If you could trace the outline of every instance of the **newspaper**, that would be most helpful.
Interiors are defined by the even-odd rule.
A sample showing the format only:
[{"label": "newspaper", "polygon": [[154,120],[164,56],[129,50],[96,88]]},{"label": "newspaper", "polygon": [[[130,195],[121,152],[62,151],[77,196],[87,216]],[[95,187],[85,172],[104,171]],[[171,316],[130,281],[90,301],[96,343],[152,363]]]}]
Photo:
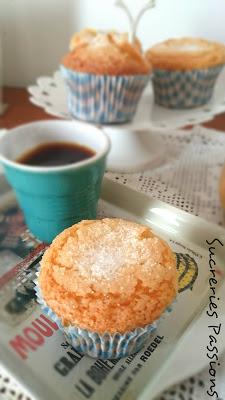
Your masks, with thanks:
[{"label": "newspaper", "polygon": [[[146,386],[149,391],[149,399],[151,399],[151,385],[159,379],[161,370],[175,349],[177,342],[206,301],[208,290],[206,282],[208,275],[207,269],[199,267],[205,263],[206,252],[197,246],[190,246],[173,238],[168,238],[178,258],[178,268],[180,268],[180,293],[170,316],[162,321],[156,333],[152,336],[144,349],[138,353],[126,358],[118,360],[98,360],[92,359],[78,352],[69,345],[55,323],[45,316],[36,301],[33,281],[46,245],[42,244],[31,235],[24,223],[23,216],[6,183],[2,180],[0,184],[0,247],[0,362],[13,373],[34,397],[43,400],[55,400],[59,399],[70,400],[111,400],[138,399]],[[105,205],[104,214],[111,215],[118,213]],[[222,280],[224,273],[222,268],[219,274]]]}]

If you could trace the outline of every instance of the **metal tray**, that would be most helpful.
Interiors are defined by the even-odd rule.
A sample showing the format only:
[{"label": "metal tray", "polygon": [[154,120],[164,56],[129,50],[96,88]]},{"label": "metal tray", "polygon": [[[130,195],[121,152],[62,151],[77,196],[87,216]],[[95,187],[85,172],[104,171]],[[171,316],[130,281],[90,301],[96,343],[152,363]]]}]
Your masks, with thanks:
[{"label": "metal tray", "polygon": [[[166,204],[148,197],[128,188],[105,179],[103,184],[102,197],[99,204],[99,215],[121,217],[138,221],[150,226],[154,231],[167,240],[177,254],[180,285],[180,292],[171,314],[162,321],[157,332],[143,351],[128,359],[122,359],[115,365],[111,362],[105,364],[87,357],[81,358],[68,347],[62,334],[52,327],[52,336],[41,338],[32,331],[36,318],[40,319],[41,312],[32,295],[32,287],[26,286],[22,293],[26,299],[27,289],[30,294],[23,310],[16,315],[7,315],[11,303],[24,283],[31,281],[40,257],[44,249],[25,229],[18,230],[22,238],[22,245],[27,244],[22,256],[17,254],[0,279],[0,360],[4,366],[24,387],[30,395],[41,400],[77,399],[110,400],[128,399],[151,400],[168,386],[197,372],[209,364],[206,348],[209,344],[209,335],[213,333],[210,327],[221,324],[217,340],[218,351],[222,352],[225,348],[224,328],[225,324],[225,230],[221,228]],[[15,206],[15,200],[11,192],[0,188],[0,213]],[[218,318],[206,314],[211,314],[209,297],[212,293],[209,279],[213,277],[210,268],[212,264],[217,284],[215,284],[216,295],[214,301]],[[12,268],[20,259],[27,256],[29,245],[33,253],[16,267]],[[7,261],[8,252],[0,247],[0,259],[3,251]],[[21,338],[29,340],[21,344]]]}]

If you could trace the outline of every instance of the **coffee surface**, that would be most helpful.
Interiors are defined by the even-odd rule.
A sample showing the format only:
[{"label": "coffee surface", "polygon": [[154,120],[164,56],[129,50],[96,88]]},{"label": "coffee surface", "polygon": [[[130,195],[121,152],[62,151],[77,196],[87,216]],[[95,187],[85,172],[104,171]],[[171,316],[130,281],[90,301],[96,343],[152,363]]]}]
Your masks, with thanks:
[{"label": "coffee surface", "polygon": [[44,144],[38,146],[23,154],[16,160],[18,163],[32,166],[45,167],[49,167],[62,166],[71,164],[86,160],[94,156],[95,153],[92,149],[75,143],[65,142],[54,142],[50,143]]}]

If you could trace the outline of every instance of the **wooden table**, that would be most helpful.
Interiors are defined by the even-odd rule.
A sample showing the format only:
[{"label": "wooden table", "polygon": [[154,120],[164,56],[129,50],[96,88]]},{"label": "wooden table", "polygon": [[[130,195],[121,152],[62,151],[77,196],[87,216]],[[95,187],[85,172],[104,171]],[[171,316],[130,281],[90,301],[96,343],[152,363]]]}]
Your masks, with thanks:
[{"label": "wooden table", "polygon": [[[6,128],[8,129],[24,123],[27,123],[32,121],[48,119],[57,119],[57,118],[47,114],[43,109],[38,107],[34,105],[29,102],[29,95],[26,89],[4,88],[3,95],[4,103],[8,104],[9,106],[3,116],[0,116],[0,128]],[[202,125],[206,127],[216,129],[221,131],[225,131],[225,113],[224,113],[216,117],[211,121]]]},{"label": "wooden table", "polygon": [[5,88],[3,92],[3,99],[4,103],[8,104],[8,107],[6,111],[0,118],[0,128],[6,128],[8,129],[16,126],[22,124],[27,123],[38,120],[51,119],[56,119],[56,118],[44,112],[44,110],[30,103],[29,99],[29,95],[26,89]]}]

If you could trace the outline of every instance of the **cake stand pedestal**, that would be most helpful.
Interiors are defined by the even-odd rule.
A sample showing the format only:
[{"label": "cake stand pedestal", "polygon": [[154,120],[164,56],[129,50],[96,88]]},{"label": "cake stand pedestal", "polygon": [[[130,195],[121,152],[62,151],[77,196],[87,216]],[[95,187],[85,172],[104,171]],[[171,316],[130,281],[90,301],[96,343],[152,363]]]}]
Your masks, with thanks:
[{"label": "cake stand pedestal", "polygon": [[102,127],[103,131],[107,134],[111,142],[111,150],[108,156],[107,165],[107,170],[114,172],[120,172],[129,173],[140,172],[155,166],[162,162],[164,160],[165,150],[162,139],[147,129],[134,130],[127,128],[125,129],[121,127],[114,128],[110,127]]}]

